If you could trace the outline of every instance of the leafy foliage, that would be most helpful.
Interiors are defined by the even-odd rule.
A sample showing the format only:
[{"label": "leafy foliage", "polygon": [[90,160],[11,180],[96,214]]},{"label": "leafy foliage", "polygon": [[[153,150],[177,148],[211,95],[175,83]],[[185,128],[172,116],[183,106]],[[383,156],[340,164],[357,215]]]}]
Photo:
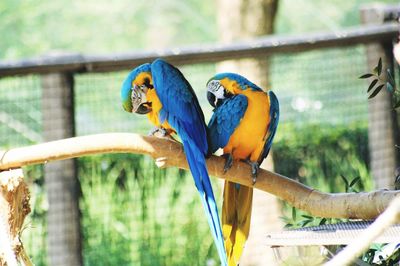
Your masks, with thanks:
[{"label": "leafy foliage", "polygon": [[[359,124],[351,127],[329,127],[318,130],[314,127],[299,128],[288,130],[282,130],[286,134],[276,143],[274,143],[274,159],[276,171],[284,174],[290,177],[294,177],[302,182],[325,191],[336,192],[358,192],[364,190],[368,190],[372,188],[371,178],[369,175],[369,161],[367,149],[367,129],[366,125]],[[281,218],[285,223],[285,228],[299,228],[309,226],[315,226],[349,221],[346,219],[338,219],[315,217],[308,214],[303,211],[290,206],[286,203],[283,203],[284,209],[284,214]],[[394,265],[399,262],[400,256],[400,249],[397,249],[393,254],[386,258],[379,258],[379,264],[373,263],[377,255],[385,245],[374,245],[366,252],[359,259],[371,265]],[[343,246],[329,246],[331,252],[336,253]],[[316,180],[324,180],[323,185]],[[286,150],[289,151],[284,154],[280,154]],[[290,132],[296,132],[293,136]]]},{"label": "leafy foliage", "polygon": [[[360,190],[371,189],[372,183],[369,171],[368,133],[366,124],[356,124],[345,126],[338,125],[334,126],[329,124],[321,125],[295,126],[286,124],[278,130],[284,132],[274,144],[274,163],[275,171],[298,180],[312,187],[318,188],[327,192],[343,192],[347,188],[343,186],[343,174],[349,181],[353,180]],[[360,177],[360,183],[356,177]]]},{"label": "leafy foliage", "polygon": [[[78,169],[82,192],[80,207],[82,213],[83,255],[85,265],[204,265],[206,261],[215,262],[219,261],[206,219],[203,215],[202,208],[197,192],[193,184],[192,178],[188,172],[177,169],[158,169],[152,160],[140,155],[121,154],[84,157],[78,160]],[[32,194],[31,202],[32,212],[28,217],[25,230],[23,234],[23,241],[26,248],[36,265],[47,265],[47,235],[46,222],[47,208],[42,166],[34,166],[24,169]],[[216,197],[220,196],[216,188],[215,193]],[[219,187],[214,183],[215,188]]]},{"label": "leafy foliage", "polygon": [[[290,126],[280,130],[285,134],[274,145],[274,165],[275,171],[296,179],[312,187],[318,188],[324,191],[335,192],[355,192],[372,188],[371,179],[369,173],[369,166],[367,130],[366,125],[358,125],[356,124],[350,127],[340,126],[333,127],[328,125],[324,127],[317,126],[299,127],[294,128]],[[284,202],[284,211],[285,215],[281,218],[286,222],[286,227],[295,228],[307,226],[313,226],[339,222],[344,220],[338,219],[330,219],[311,216],[301,210],[291,207]]]},{"label": "leafy foliage", "polygon": [[396,251],[388,257],[386,258],[382,258],[379,264],[379,265],[392,266],[398,264],[400,260],[400,249],[398,246],[396,250]]},{"label": "leafy foliage", "polygon": [[[286,228],[300,228],[308,226],[318,226],[328,224],[333,224],[341,222],[348,222],[348,219],[343,219],[323,218],[311,216],[306,214],[302,211],[292,207],[291,210],[291,216],[285,216],[281,217],[286,224],[285,225]],[[384,248],[387,244],[373,244],[369,250],[360,256],[359,260],[363,261],[369,265],[385,265],[389,266],[396,265],[400,260],[400,247],[395,248],[394,252],[390,255],[385,258],[379,254]],[[356,184],[360,182],[361,178],[357,177],[349,182],[345,176],[341,175],[344,184],[346,189],[345,192],[359,192],[355,188]],[[326,247],[334,254],[340,251],[345,246],[338,245],[340,246],[332,246]],[[377,258],[379,262],[376,263]],[[359,184],[360,186],[363,184]]]},{"label": "leafy foliage", "polygon": [[[330,224],[347,221],[346,219],[342,219],[326,218],[311,216],[307,214],[303,211],[295,208],[296,207],[291,207],[291,216],[282,216],[281,218],[285,223],[285,228],[300,228],[308,226],[317,226],[321,225]],[[360,181],[362,177],[357,177],[349,182],[347,178],[343,175],[340,175],[345,186],[345,192],[358,192],[358,189],[355,188]],[[285,202],[285,207],[287,210],[288,206]],[[363,186],[360,183],[359,186]]]},{"label": "leafy foliage", "polygon": [[386,76],[383,75],[382,68],[383,68],[382,64],[382,60],[380,57],[378,63],[373,69],[372,73],[368,73],[360,76],[359,78],[362,79],[373,78],[369,86],[368,85],[367,93],[370,93],[372,91],[368,98],[371,99],[375,97],[382,90],[385,86],[387,90],[392,96],[392,102],[394,110],[400,106],[400,90],[397,88],[395,80],[392,73],[390,69],[386,69]]},{"label": "leafy foliage", "polygon": [[[35,1],[3,0],[0,4],[0,31],[2,38],[0,45],[0,58],[11,59],[36,56],[54,50],[63,50],[90,53],[106,53],[136,49],[147,49],[206,42],[215,41],[217,36],[215,31],[216,27],[215,4],[211,1],[198,1],[194,0],[182,1],[177,0],[155,1],[134,1],[123,0],[112,3],[92,0],[73,2],[63,0],[57,1],[39,0]],[[59,20],[61,14],[63,19]]]},{"label": "leafy foliage", "polygon": [[152,160],[140,155],[121,154],[119,155],[107,155],[87,157],[79,159],[79,173],[83,194],[81,202],[83,233],[83,250],[85,265],[98,265],[100,261],[105,265],[203,265],[206,260],[217,262],[218,258],[205,217],[203,219],[202,207],[189,172],[176,169],[158,169]]}]

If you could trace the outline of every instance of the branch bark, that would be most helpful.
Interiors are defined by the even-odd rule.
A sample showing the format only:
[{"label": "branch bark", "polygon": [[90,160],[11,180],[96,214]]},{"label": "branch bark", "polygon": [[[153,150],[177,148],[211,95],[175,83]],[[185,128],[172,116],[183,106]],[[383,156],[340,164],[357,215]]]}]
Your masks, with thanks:
[{"label": "branch bark", "polygon": [[389,205],[387,209],[366,229],[353,242],[347,246],[332,259],[324,265],[326,266],[347,265],[352,265],[352,262],[366,250],[368,249],[374,239],[375,239],[380,235],[388,228],[394,224],[400,221],[400,197],[396,197]]},{"label": "branch bark", "polygon": [[[0,151],[0,171],[19,167],[27,165],[45,163],[56,160],[60,160],[102,153],[133,153],[150,155],[159,167],[176,167],[188,170],[188,165],[181,144],[171,140],[126,133],[108,133],[71,138],[18,148],[11,149],[6,151]],[[391,200],[400,195],[400,191],[379,190],[370,192],[354,193],[326,193],[318,191],[279,174],[260,169],[257,181],[253,187],[272,194],[294,206],[307,212],[314,216],[330,218],[373,219],[385,210]],[[214,176],[251,187],[250,168],[247,164],[240,162],[235,162],[232,168],[225,175],[223,171],[224,159],[213,155],[207,162],[209,173]]]},{"label": "branch bark", "polygon": [[26,253],[23,245],[20,239],[21,231],[25,217],[29,214],[30,210],[29,200],[30,198],[28,188],[23,179],[23,173],[21,169],[15,169],[13,170],[0,172],[0,265],[16,265],[24,265],[29,266],[33,265]]}]

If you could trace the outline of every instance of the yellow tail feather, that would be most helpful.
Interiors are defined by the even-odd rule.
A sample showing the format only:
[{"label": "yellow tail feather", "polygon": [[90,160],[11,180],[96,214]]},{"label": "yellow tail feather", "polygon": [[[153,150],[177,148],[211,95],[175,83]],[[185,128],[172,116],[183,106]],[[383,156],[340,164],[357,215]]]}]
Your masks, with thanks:
[{"label": "yellow tail feather", "polygon": [[223,201],[222,218],[222,226],[228,262],[228,266],[237,266],[243,251],[244,245],[249,235],[252,205],[253,189],[245,186],[238,187],[236,183],[225,181]]}]

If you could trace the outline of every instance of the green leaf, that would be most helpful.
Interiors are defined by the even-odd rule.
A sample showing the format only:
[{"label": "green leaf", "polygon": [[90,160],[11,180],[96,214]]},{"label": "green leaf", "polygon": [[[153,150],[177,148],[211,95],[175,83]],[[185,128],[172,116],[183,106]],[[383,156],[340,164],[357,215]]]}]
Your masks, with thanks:
[{"label": "green leaf", "polygon": [[304,218],[305,218],[313,220],[314,218],[314,217],[307,215],[300,215]]},{"label": "green leaf", "polygon": [[359,191],[351,187],[350,187],[348,191],[349,192],[359,193]]},{"label": "green leaf", "polygon": [[380,76],[382,71],[382,60],[380,57],[379,60],[377,67],[376,65],[378,76]]},{"label": "green leaf", "polygon": [[350,182],[349,187],[351,187],[355,185],[355,184],[361,180],[361,177],[359,176],[355,178]]},{"label": "green leaf", "polygon": [[396,109],[400,107],[400,99],[395,105],[393,108]]},{"label": "green leaf", "polygon": [[380,76],[382,71],[382,61],[380,57],[377,65],[378,66],[375,66],[374,70],[373,68],[373,73],[374,73],[378,76]]},{"label": "green leaf", "polygon": [[370,264],[373,262],[373,261],[375,254],[377,250],[375,249],[370,249],[366,252],[365,256],[367,260],[365,261]]},{"label": "green leaf", "polygon": [[349,184],[348,180],[347,179],[344,175],[340,174],[340,176],[344,182],[345,184],[346,192],[348,190]]},{"label": "green leaf", "polygon": [[391,73],[390,69],[387,69],[387,80],[390,85],[392,85],[392,87],[395,87],[395,81]]},{"label": "green leaf", "polygon": [[300,227],[304,227],[312,221],[313,220],[305,220],[303,221],[302,221],[299,223]]},{"label": "green leaf", "polygon": [[284,226],[285,228],[289,228],[293,226],[293,224],[289,223]]},{"label": "green leaf", "polygon": [[292,220],[295,221],[296,219],[296,208],[294,207],[292,207]]},{"label": "green leaf", "polygon": [[368,98],[369,99],[371,99],[377,95],[383,87],[385,85],[383,84],[382,84],[378,86]]},{"label": "green leaf", "polygon": [[391,93],[393,93],[394,89],[392,85],[388,82],[386,82],[386,86],[387,90]]},{"label": "green leaf", "polygon": [[371,89],[377,84],[378,80],[379,79],[374,79],[371,83],[368,88],[367,93],[370,92]]},{"label": "green leaf", "polygon": [[327,220],[328,219],[324,218],[320,220],[322,221],[319,222],[319,225],[325,225],[327,221]]},{"label": "green leaf", "polygon": [[359,77],[359,79],[364,79],[374,76],[374,74],[368,73],[366,74],[365,74]]}]

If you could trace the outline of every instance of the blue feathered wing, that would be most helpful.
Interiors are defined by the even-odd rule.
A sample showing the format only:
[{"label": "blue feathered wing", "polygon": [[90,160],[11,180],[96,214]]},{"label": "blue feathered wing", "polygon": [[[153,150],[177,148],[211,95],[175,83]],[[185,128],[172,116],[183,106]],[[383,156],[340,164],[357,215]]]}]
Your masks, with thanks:
[{"label": "blue feathered wing", "polygon": [[275,94],[270,90],[267,93],[269,97],[270,103],[270,123],[267,132],[266,140],[264,146],[263,150],[258,160],[258,163],[261,164],[262,162],[268,155],[272,145],[273,139],[275,135],[277,128],[279,120],[279,102]]},{"label": "blue feathered wing", "polygon": [[176,68],[161,59],[157,59],[152,63],[151,68],[154,86],[158,96],[163,106],[160,112],[160,121],[167,120],[170,125],[176,130],[182,141],[187,160],[197,188],[200,194],[207,218],[210,227],[214,238],[222,265],[226,265],[226,257],[221,227],[217,207],[215,200],[206,165],[205,156],[208,149],[206,128],[203,114],[198,101],[192,88],[181,72]]},{"label": "blue feathered wing", "polygon": [[209,131],[209,149],[211,153],[214,153],[218,148],[222,148],[226,146],[231,136],[239,124],[245,113],[247,109],[248,104],[247,97],[239,94],[230,99],[226,100],[222,105],[216,108],[212,116],[208,125]]}]

